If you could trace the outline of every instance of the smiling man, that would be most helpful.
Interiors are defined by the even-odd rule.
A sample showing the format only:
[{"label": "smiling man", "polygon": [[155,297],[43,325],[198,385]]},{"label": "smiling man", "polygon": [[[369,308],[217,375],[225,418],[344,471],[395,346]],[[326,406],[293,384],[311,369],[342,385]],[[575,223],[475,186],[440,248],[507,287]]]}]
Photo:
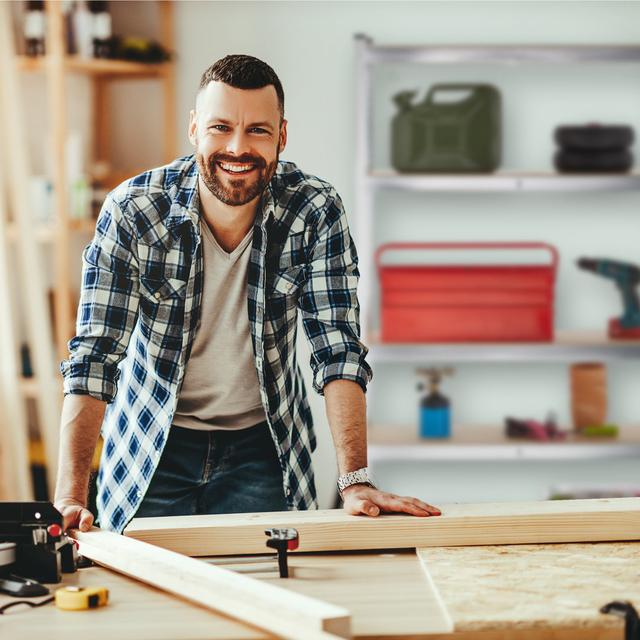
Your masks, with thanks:
[{"label": "smiling man", "polygon": [[203,75],[187,133],[196,153],[128,180],[108,195],[97,223],[96,234],[83,256],[83,280],[76,335],[69,343],[70,358],[62,363],[65,397],[63,409],[60,460],[55,502],[68,525],[87,529],[94,520],[86,505],[90,465],[101,428],[104,442],[98,480],[99,525],[121,532],[132,517],[308,509],[317,506],[311,459],[315,438],[304,384],[296,360],[296,332],[298,315],[312,347],[313,388],[323,395],[340,471],[339,487],[347,512],[374,516],[383,511],[404,512],[419,516],[438,515],[438,509],[416,499],[400,497],[375,489],[367,473],[365,389],[372,374],[359,338],[356,253],[340,198],[330,184],[278,159],[287,142],[283,86],[270,66],[251,56],[233,55],[217,61]]}]

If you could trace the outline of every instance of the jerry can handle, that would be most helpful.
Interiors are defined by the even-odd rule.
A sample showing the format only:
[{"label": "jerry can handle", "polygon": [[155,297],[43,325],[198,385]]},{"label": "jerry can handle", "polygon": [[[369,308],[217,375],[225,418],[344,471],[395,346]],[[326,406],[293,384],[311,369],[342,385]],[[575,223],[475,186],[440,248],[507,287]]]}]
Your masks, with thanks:
[{"label": "jerry can handle", "polygon": [[429,91],[424,101],[425,105],[434,103],[433,102],[434,97],[437,92],[452,90],[450,91],[473,90],[477,89],[478,85],[469,83],[440,83],[432,86]]},{"label": "jerry can handle", "polygon": [[375,258],[376,269],[380,272],[382,265],[382,257],[385,252],[391,251],[414,250],[439,250],[462,249],[473,249],[506,250],[518,249],[529,250],[541,249],[549,252],[551,259],[550,265],[555,276],[558,267],[559,259],[559,253],[555,246],[548,243],[540,242],[443,242],[421,243],[404,243],[397,242],[384,244],[376,249]]}]

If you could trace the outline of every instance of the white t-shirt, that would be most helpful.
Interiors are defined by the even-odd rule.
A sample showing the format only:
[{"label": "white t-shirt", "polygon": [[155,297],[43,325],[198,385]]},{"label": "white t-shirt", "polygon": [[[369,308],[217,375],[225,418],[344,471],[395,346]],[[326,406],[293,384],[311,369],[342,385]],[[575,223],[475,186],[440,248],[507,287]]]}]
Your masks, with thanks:
[{"label": "white t-shirt", "polygon": [[259,384],[255,363],[248,314],[247,282],[253,232],[253,227],[237,247],[229,254],[221,248],[206,222],[200,220],[204,265],[204,277],[200,326],[196,335],[180,392],[173,424],[182,427],[202,430],[241,429],[252,426],[266,419],[260,396]]}]

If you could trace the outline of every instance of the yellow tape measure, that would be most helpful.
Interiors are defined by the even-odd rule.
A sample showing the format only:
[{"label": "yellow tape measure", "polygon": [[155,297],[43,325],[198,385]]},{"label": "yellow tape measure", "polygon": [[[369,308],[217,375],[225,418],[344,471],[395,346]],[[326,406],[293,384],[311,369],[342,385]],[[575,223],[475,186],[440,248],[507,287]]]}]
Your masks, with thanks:
[{"label": "yellow tape measure", "polygon": [[95,608],[106,605],[108,601],[108,589],[98,586],[84,587],[72,586],[56,589],[55,596],[55,604],[59,609],[68,610],[83,610]]}]

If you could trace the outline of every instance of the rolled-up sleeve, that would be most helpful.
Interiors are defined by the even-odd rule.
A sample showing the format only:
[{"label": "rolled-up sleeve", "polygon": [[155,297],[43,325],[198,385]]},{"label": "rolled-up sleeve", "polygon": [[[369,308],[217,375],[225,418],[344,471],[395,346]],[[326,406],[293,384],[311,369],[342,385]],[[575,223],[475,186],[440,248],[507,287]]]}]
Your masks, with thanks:
[{"label": "rolled-up sleeve", "polygon": [[76,335],[68,343],[70,356],[59,365],[64,378],[63,389],[65,394],[80,394],[89,395],[106,402],[112,402],[117,392],[117,382],[119,375],[118,363],[125,356],[131,334],[137,320],[138,308],[138,263],[136,238],[131,225],[123,213],[125,205],[116,201],[110,194],[105,201],[99,216],[93,241],[84,249],[81,291],[76,323]]},{"label": "rolled-up sleeve", "polygon": [[356,250],[349,232],[346,216],[341,200],[335,192],[331,192],[328,196],[324,207],[318,212],[312,232],[308,255],[307,277],[299,292],[298,301],[304,330],[310,342],[312,352],[310,362],[314,376],[313,386],[318,393],[323,394],[324,386],[332,380],[343,379],[357,382],[365,392],[373,373],[366,360],[368,349],[360,340],[359,305],[357,297],[357,287],[359,275]]}]

